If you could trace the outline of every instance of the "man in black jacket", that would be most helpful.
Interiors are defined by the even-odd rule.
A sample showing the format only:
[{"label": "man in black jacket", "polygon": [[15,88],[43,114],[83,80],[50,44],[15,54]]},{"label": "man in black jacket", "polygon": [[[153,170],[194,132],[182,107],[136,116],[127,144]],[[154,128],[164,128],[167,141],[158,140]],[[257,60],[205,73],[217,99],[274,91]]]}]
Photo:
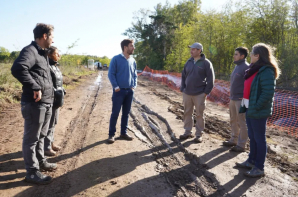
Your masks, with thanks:
[{"label": "man in black jacket", "polygon": [[33,31],[35,40],[29,45],[23,48],[19,56],[15,61],[11,69],[11,73],[16,79],[22,83],[23,87],[22,86],[23,91],[21,101],[21,109],[24,120],[24,133],[22,149],[27,173],[25,179],[28,182],[39,184],[46,184],[52,182],[52,177],[42,174],[39,170],[51,171],[57,169],[57,164],[53,163],[48,163],[44,155],[44,139],[47,133],[51,116],[53,100],[54,96],[52,80],[46,50],[53,42],[54,34],[54,27],[48,24],[38,23]]}]

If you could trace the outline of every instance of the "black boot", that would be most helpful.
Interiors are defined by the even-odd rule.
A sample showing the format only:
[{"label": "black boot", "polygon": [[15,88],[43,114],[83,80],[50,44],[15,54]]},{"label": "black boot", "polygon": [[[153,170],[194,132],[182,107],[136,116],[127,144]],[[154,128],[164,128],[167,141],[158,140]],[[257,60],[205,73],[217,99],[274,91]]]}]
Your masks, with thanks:
[{"label": "black boot", "polygon": [[27,172],[25,179],[26,182],[42,185],[48,184],[52,182],[52,177],[42,174],[40,171],[35,171],[31,172]]}]

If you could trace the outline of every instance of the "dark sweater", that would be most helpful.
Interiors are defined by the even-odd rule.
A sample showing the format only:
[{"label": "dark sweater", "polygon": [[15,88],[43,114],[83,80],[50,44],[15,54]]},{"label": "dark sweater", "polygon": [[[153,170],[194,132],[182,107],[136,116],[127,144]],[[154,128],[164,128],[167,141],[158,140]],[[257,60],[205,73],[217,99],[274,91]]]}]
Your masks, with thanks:
[{"label": "dark sweater", "polygon": [[243,98],[244,82],[245,79],[244,78],[245,70],[247,70],[249,65],[245,60],[245,59],[237,61],[234,62],[236,65],[231,75],[230,84],[230,99],[233,100],[239,100]]},{"label": "dark sweater", "polygon": [[27,46],[22,49],[18,58],[14,62],[11,69],[12,75],[24,86],[22,87],[23,91],[21,101],[24,102],[35,102],[34,95],[33,91],[37,91],[41,90],[42,94],[41,100],[38,102],[52,104],[54,96],[53,86],[48,59],[47,55],[45,50],[44,50],[33,41],[30,45]]},{"label": "dark sweater", "polygon": [[182,72],[182,77],[180,90],[186,94],[191,95],[198,95],[202,93],[209,94],[212,90],[214,85],[214,81],[215,77],[213,67],[211,62],[206,58],[204,54],[201,54],[201,58],[194,64],[194,58],[190,58],[186,63]]}]

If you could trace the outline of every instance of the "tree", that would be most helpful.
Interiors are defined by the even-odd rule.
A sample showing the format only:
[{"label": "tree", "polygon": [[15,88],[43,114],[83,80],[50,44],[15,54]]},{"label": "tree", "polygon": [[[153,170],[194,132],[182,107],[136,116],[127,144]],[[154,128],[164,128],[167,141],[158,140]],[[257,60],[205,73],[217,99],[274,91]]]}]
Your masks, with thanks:
[{"label": "tree", "polygon": [[9,60],[10,53],[8,49],[5,48],[0,46],[0,62],[5,62]]}]

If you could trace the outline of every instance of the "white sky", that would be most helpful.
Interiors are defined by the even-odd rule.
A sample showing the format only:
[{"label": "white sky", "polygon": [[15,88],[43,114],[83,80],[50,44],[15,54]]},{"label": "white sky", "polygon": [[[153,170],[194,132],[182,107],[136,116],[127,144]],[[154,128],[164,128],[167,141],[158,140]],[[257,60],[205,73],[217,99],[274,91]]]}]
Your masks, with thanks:
[{"label": "white sky", "polygon": [[[74,0],[53,0],[49,1],[25,0],[0,0],[0,45],[11,51],[21,50],[25,46],[31,43],[33,39],[33,33],[32,31],[36,24],[40,22],[52,24],[55,28],[54,39],[54,46],[58,47],[64,54],[67,50],[67,47],[79,39],[77,46],[69,51],[71,54],[83,54],[112,57],[121,52],[120,43],[126,37],[121,35],[127,29],[130,27],[133,20],[133,13],[143,8],[145,8],[153,11],[155,6],[159,3],[165,4],[166,0]],[[202,0],[202,10],[217,9],[221,9],[221,6],[228,0]],[[167,0],[172,5],[177,4],[180,0]]]}]

